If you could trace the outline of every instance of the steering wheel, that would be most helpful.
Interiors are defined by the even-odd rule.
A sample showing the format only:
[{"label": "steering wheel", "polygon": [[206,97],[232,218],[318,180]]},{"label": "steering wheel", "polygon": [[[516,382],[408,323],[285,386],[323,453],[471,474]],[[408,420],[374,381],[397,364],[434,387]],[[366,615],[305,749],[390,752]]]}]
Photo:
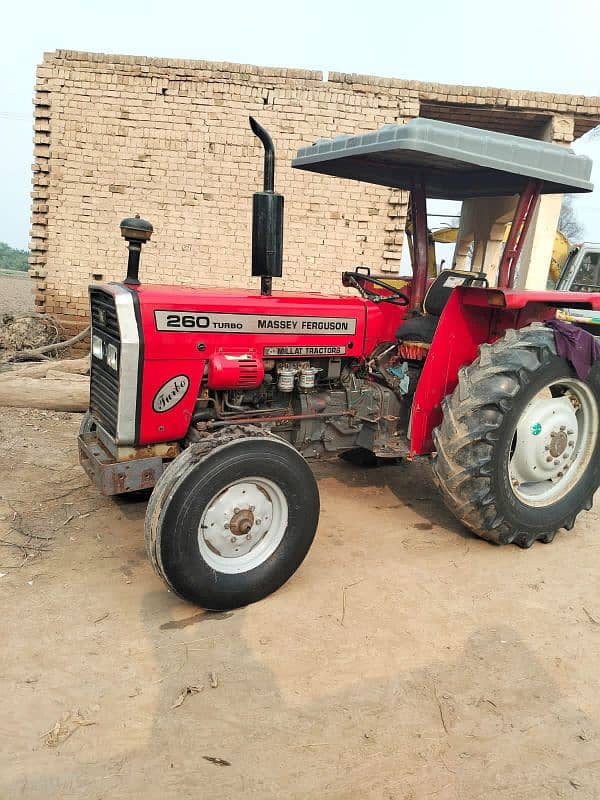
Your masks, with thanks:
[{"label": "steering wheel", "polygon": [[[362,272],[345,272],[342,277],[348,280],[349,285],[353,285],[370,300],[375,303],[384,302],[388,302],[399,306],[404,307],[410,304],[410,298],[401,291],[389,285],[383,280],[373,277],[366,273]],[[386,296],[371,293],[362,285],[365,281],[381,287],[391,292],[393,296]]]}]

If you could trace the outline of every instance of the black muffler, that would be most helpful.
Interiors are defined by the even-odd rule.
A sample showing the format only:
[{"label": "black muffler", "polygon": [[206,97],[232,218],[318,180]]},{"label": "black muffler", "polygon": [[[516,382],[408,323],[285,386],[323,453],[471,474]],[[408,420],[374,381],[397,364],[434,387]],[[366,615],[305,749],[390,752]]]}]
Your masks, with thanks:
[{"label": "black muffler", "polygon": [[148,221],[141,219],[139,213],[133,217],[124,219],[120,224],[121,234],[128,244],[128,264],[127,275],[124,281],[125,284],[136,286],[140,284],[139,277],[139,266],[142,246],[150,240],[153,230],[153,226]]},{"label": "black muffler", "polygon": [[252,275],[261,278],[261,295],[270,295],[272,290],[272,278],[282,276],[284,196],[274,192],[274,182],[275,154],[274,147],[270,134],[250,115],[249,120],[252,131],[260,140],[264,147],[264,180],[263,191],[253,194],[252,254]]}]

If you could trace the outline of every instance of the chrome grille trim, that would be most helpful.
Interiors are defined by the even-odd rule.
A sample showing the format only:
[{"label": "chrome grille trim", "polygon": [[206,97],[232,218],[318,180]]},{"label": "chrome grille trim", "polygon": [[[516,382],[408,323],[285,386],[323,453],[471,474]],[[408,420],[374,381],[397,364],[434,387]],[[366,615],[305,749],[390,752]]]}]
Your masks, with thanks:
[{"label": "chrome grille trim", "polygon": [[[119,368],[117,380],[117,394],[108,390],[109,379],[106,369],[101,369],[92,358],[91,383],[95,380],[104,392],[98,406],[104,406],[104,418],[100,421],[108,434],[120,445],[134,445],[136,437],[136,420],[138,400],[138,373],[140,346],[140,340],[132,292],[119,284],[105,284],[103,285],[90,287],[90,299],[92,312],[92,332],[119,344]],[[116,403],[116,420],[114,426],[110,423],[110,403]],[[102,303],[102,295],[108,295],[107,303]],[[100,308],[104,311],[104,315],[99,313]]]}]

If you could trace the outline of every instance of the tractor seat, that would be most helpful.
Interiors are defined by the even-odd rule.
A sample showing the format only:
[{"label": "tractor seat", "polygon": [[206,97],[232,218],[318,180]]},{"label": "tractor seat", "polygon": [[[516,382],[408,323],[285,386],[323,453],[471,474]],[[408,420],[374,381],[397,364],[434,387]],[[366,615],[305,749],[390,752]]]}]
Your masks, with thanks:
[{"label": "tractor seat", "polygon": [[417,315],[406,319],[397,330],[395,336],[398,341],[409,341],[422,342],[430,344],[432,340],[439,321],[439,316]]},{"label": "tractor seat", "polygon": [[396,340],[401,341],[407,340],[431,343],[434,335],[442,312],[455,286],[487,286],[488,284],[485,273],[451,269],[442,271],[431,284],[425,296],[423,304],[424,314],[408,318],[396,331]]}]

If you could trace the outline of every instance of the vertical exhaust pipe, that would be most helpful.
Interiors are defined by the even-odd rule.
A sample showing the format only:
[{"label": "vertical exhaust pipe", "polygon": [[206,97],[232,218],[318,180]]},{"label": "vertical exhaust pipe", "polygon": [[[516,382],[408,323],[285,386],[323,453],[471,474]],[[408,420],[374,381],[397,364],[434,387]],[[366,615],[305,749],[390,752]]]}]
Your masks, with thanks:
[{"label": "vertical exhaust pipe", "polygon": [[251,130],[259,138],[263,145],[265,151],[264,156],[264,164],[263,187],[263,192],[274,192],[274,164],[275,152],[272,138],[266,129],[260,125],[254,117],[250,116],[249,118]]},{"label": "vertical exhaust pipe", "polygon": [[274,192],[275,151],[271,135],[250,115],[249,120],[252,131],[260,140],[264,148],[264,160],[263,191],[253,194],[252,255],[252,275],[261,278],[261,296],[271,296],[273,277],[282,277],[284,196]]}]

